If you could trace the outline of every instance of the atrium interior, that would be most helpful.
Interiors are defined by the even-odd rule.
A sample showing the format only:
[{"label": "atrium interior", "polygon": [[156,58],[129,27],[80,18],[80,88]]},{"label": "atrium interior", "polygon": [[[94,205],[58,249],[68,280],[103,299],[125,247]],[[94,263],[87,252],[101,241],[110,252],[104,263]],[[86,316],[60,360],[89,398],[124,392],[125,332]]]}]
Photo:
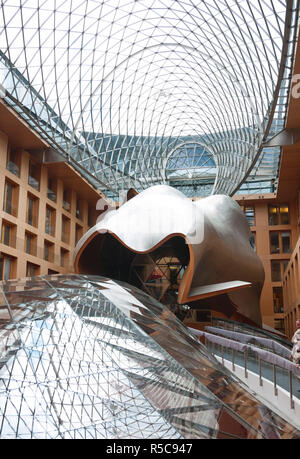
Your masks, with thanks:
[{"label": "atrium interior", "polygon": [[0,7],[0,430],[0,439],[272,439],[300,439],[300,368],[291,355],[300,309],[300,0],[130,0],[2,0]]}]

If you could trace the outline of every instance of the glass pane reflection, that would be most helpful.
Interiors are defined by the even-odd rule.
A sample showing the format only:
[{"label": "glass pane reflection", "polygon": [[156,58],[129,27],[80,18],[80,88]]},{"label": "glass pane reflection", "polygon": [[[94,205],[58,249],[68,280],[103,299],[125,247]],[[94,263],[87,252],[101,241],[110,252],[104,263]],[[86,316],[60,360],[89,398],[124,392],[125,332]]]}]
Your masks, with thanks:
[{"label": "glass pane reflection", "polygon": [[224,369],[208,351],[167,308],[143,292],[126,284],[97,276],[65,275],[54,275],[1,283],[0,334],[0,409],[1,417],[0,438],[164,438],[169,439],[192,438],[300,438],[299,432],[290,424],[256,400],[237,379]]}]

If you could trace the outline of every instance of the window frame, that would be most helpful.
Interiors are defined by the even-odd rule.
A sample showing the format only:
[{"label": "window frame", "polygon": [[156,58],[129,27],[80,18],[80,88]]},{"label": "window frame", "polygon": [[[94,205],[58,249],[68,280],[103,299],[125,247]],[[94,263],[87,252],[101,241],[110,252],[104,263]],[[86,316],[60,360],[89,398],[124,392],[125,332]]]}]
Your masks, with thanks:
[{"label": "window frame", "polygon": [[[292,243],[292,234],[291,230],[274,230],[269,231],[269,251],[271,255],[278,254],[289,254],[291,253]],[[284,233],[289,233],[289,251],[283,251],[283,247],[282,234]],[[276,248],[276,251],[272,251],[271,236],[274,234],[278,234],[278,251]]]},{"label": "window frame", "polygon": [[[1,243],[9,247],[16,248],[16,232],[17,228],[16,225],[3,219],[2,221],[1,228]],[[9,239],[8,244],[5,240],[5,233],[3,230],[4,226],[5,228],[9,228],[9,233],[8,237]]]},{"label": "window frame", "polygon": [[[5,179],[4,186],[3,207],[3,211],[12,216],[17,217],[18,213],[18,207],[19,189],[19,185],[10,180],[6,177]],[[9,201],[8,201],[7,196],[8,190],[8,186],[12,187],[11,188],[11,196]],[[10,210],[7,206],[8,202],[10,202]]]},{"label": "window frame", "polygon": [[[289,204],[283,203],[281,204],[269,204],[268,207],[268,222],[269,226],[275,226],[290,225],[290,208]],[[288,223],[283,223],[282,220],[282,215],[285,215],[285,213],[281,212],[281,209],[285,206],[288,210],[287,214],[288,216]],[[274,214],[275,216],[276,214],[276,219],[277,223],[272,223],[271,220]],[[276,212],[272,214],[270,211],[271,208],[276,209]]]}]

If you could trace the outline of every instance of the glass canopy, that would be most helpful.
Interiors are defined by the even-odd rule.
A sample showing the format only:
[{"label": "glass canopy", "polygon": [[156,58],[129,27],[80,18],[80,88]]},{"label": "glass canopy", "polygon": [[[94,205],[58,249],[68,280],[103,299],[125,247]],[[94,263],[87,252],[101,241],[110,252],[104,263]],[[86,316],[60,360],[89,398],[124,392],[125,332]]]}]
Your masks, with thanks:
[{"label": "glass canopy", "polygon": [[264,142],[283,128],[288,98],[295,43],[297,38],[299,7],[299,0],[207,0],[199,2],[188,0],[105,0],[3,0],[1,4],[0,35],[0,80],[3,98],[92,183],[111,197],[117,198],[119,191],[131,188],[142,190],[152,185],[164,183],[177,187],[191,196],[215,193],[234,194],[244,184],[241,192],[273,191],[276,187],[280,149],[264,148]]},{"label": "glass canopy", "polygon": [[95,438],[121,439],[136,438],[190,439],[201,438],[300,438],[300,432],[288,422],[256,399],[241,382],[229,373],[167,308],[142,291],[123,283],[97,276],[65,275],[55,275],[0,282],[0,439],[23,438]]}]

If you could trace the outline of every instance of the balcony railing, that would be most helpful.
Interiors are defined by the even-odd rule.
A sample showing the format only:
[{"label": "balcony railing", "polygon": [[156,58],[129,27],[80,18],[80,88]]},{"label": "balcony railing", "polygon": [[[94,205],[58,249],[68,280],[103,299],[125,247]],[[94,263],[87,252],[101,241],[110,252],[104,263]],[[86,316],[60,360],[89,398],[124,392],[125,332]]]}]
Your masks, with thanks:
[{"label": "balcony railing", "polygon": [[230,339],[216,335],[212,327],[206,327],[206,329],[214,333],[209,333],[198,330],[190,329],[195,335],[204,337],[206,346],[211,352],[214,355],[220,359],[224,366],[226,362],[231,362],[232,371],[235,372],[237,366],[244,368],[244,377],[247,381],[249,370],[259,377],[259,385],[263,387],[263,379],[270,381],[273,385],[274,395],[277,398],[279,386],[288,392],[290,401],[290,409],[295,410],[294,397],[299,401],[300,381],[300,370],[290,359],[291,350],[275,341],[255,336],[218,329],[216,333],[226,336],[231,336],[235,339]]}]

